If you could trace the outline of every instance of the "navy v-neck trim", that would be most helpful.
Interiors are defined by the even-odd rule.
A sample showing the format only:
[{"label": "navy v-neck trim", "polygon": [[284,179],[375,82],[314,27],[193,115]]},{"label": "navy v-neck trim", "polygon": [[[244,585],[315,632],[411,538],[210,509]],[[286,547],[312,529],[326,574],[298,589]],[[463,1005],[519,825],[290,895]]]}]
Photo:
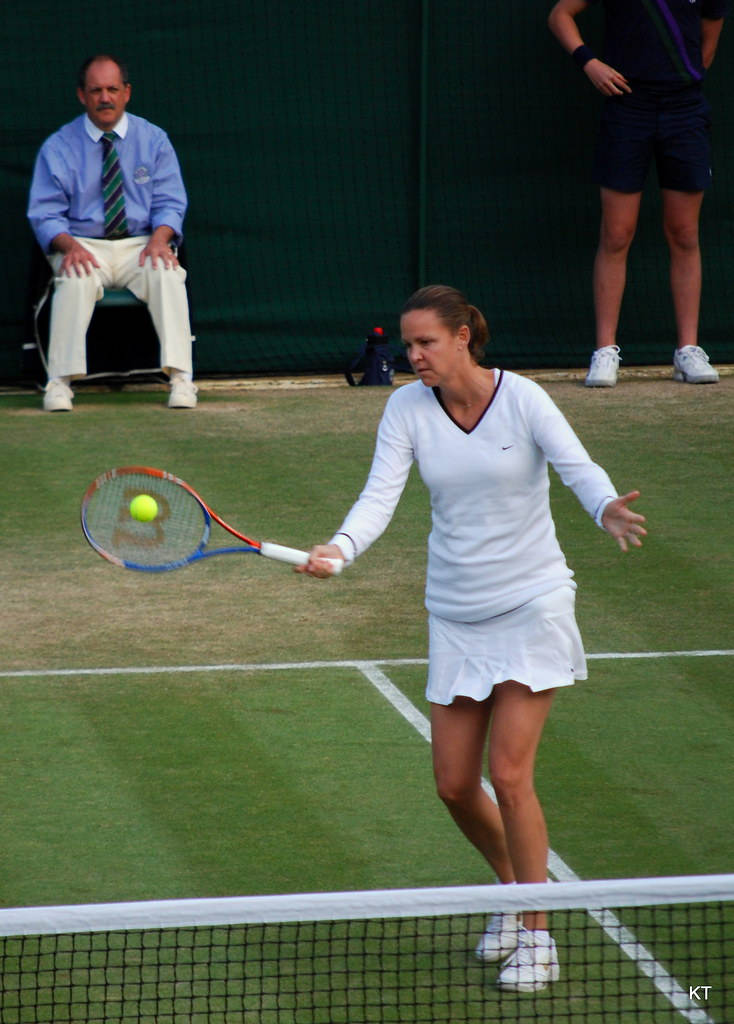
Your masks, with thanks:
[{"label": "navy v-neck trim", "polygon": [[499,370],[499,376],[494,386],[493,393],[489,401],[474,425],[469,429],[460,424],[449,411],[443,401],[439,387],[433,387],[432,390],[443,411],[455,426],[463,432],[468,435],[474,432],[479,426],[492,405],[496,397],[504,376],[504,370]]}]

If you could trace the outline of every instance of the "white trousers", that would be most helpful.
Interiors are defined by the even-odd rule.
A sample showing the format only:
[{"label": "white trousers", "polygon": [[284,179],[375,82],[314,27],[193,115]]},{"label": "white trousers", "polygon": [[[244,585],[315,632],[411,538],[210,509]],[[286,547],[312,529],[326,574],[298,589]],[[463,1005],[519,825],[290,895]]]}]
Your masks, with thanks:
[{"label": "white trousers", "polygon": [[178,370],[188,374],[192,372],[192,338],[185,281],[187,272],[180,266],[165,268],[159,259],[155,270],[149,257],[142,268],[137,261],[148,240],[148,235],[116,240],[79,238],[80,243],[93,254],[99,264],[89,275],[67,275],[59,272],[64,254],[52,253],[48,257],[55,275],[50,321],[48,360],[49,379],[60,377],[84,377],[87,371],[86,348],[86,333],[94,311],[95,303],[103,297],[105,288],[127,288],[139,299],[146,303],[160,343],[160,366],[167,373]]}]

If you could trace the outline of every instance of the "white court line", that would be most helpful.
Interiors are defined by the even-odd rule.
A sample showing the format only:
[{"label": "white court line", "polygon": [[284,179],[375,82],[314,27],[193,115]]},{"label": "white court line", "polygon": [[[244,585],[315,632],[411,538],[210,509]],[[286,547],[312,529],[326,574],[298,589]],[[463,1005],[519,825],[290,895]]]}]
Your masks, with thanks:
[{"label": "white court line", "polygon": [[[404,659],[372,659],[368,662],[361,660],[349,660],[267,663],[244,663],[197,665],[141,666],[52,669],[0,670],[0,678],[75,676],[198,673],[233,671],[259,671],[325,668],[357,668],[366,663],[385,666],[426,665],[428,660],[424,658]],[[672,658],[734,656],[734,650],[713,649],[707,650],[645,652],[628,652],[585,654],[588,660],[649,659]]]},{"label": "white court line", "polygon": [[[647,976],[658,990],[684,1018],[693,1024],[716,1024],[702,1009],[694,1005],[686,992],[678,982],[653,956],[628,928],[609,910],[600,911],[588,910],[589,916],[598,923],[605,933],[637,966],[639,970]],[[416,730],[427,742],[431,741],[431,728],[428,720],[387,677],[376,662],[363,662],[357,666],[367,679]],[[548,860],[549,873],[555,880],[564,882],[581,880],[557,853],[549,849]],[[481,784],[496,804],[495,795],[489,782],[483,779]]]},{"label": "white court line", "polygon": [[660,652],[635,652],[586,654],[587,660],[643,659],[656,659],[678,657],[697,657],[730,656],[734,655],[734,650],[718,649],[711,650],[674,651]]}]

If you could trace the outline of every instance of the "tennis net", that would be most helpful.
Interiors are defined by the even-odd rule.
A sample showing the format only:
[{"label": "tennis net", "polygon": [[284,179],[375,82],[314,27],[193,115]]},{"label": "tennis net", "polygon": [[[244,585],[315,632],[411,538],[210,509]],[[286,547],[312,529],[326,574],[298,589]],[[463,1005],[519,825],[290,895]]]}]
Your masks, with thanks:
[{"label": "tennis net", "polygon": [[[734,874],[691,877],[252,897],[0,910],[0,1021],[4,1024],[42,1024],[46,1022],[145,1022],[149,1024],[265,1024],[483,1021],[585,1024],[688,1021],[694,1024],[730,1024],[734,1019]],[[490,914],[548,909],[561,967],[561,978],[540,993],[509,993],[496,988],[497,966],[479,962],[473,952]]]}]

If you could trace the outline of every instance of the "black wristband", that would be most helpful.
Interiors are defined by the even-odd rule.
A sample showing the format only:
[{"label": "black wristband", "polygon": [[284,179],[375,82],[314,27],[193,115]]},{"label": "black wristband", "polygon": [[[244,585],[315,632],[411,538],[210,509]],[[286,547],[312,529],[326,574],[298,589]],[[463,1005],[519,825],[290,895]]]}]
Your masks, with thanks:
[{"label": "black wristband", "polygon": [[576,64],[582,69],[583,69],[590,60],[595,59],[595,55],[591,49],[583,44],[576,48],[571,55]]}]

